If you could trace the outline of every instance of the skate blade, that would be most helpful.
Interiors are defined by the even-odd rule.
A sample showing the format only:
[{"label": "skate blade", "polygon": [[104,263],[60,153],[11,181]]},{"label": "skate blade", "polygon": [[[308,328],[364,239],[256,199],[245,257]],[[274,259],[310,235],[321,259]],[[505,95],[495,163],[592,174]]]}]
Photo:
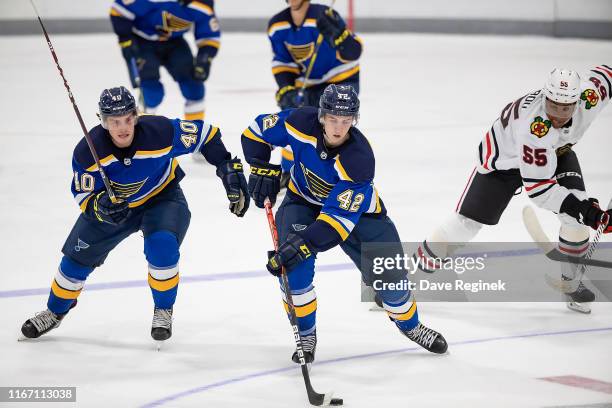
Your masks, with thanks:
[{"label": "skate blade", "polygon": [[585,314],[589,314],[592,312],[591,311],[590,307],[584,304],[572,301],[570,301],[566,303],[567,308],[570,310],[581,313]]},{"label": "skate blade", "polygon": [[161,340],[157,340],[155,341],[156,345],[156,351],[160,352],[159,351],[163,348],[162,347],[165,341]]},{"label": "skate blade", "polygon": [[384,312],[385,310],[385,309],[381,307],[376,304],[375,304],[368,309],[368,310],[374,312]]},{"label": "skate blade", "polygon": [[19,342],[30,340],[31,339],[25,336],[21,333],[20,333],[17,339],[18,343]]}]

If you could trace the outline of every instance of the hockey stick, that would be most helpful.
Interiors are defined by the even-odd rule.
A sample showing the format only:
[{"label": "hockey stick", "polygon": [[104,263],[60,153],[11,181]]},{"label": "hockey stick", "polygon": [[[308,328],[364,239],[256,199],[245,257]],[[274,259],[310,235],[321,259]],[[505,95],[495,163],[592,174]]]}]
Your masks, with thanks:
[{"label": "hockey stick", "polygon": [[[576,290],[584,275],[589,266],[608,268],[612,268],[612,262],[601,260],[591,259],[593,253],[599,242],[604,229],[607,227],[607,222],[601,224],[594,236],[587,252],[584,257],[570,257],[562,254],[550,240],[542,228],[540,223],[532,207],[526,206],[523,210],[523,220],[527,230],[537,245],[545,252],[545,256],[553,261],[579,264],[580,269],[575,278],[567,281],[553,278],[547,275],[544,276],[548,284],[555,289],[563,293],[571,293]],[[612,199],[609,206],[612,206]]]},{"label": "hockey stick", "polygon": [[65,77],[52,43],[33,0],[29,0],[37,17],[42,30],[53,58],[55,62],[60,75],[64,82],[64,84],[78,120],[91,153],[94,159],[101,177],[110,199],[114,203],[120,202],[118,201],[102,166],[92,140],[89,135],[73,95],[66,78]]},{"label": "hockey stick", "polygon": [[[298,92],[298,103],[302,105],[304,93],[306,88],[307,82],[309,80],[312,70],[314,66],[314,63],[318,55],[319,50],[323,41],[323,34],[319,33],[316,41],[314,50],[305,75],[303,83]],[[336,0],[332,0],[330,6],[325,12],[329,14],[332,10]]]},{"label": "hockey stick", "polygon": [[[343,405],[343,400],[340,398],[332,398],[333,392],[325,394],[320,394],[315,391],[312,386],[308,369],[307,364],[304,358],[302,343],[297,321],[297,317],[291,293],[286,271],[282,267],[281,278],[286,297],[289,313],[289,317],[293,333],[302,373],[304,380],[309,401],[313,406],[329,405],[336,406]],[[278,235],[271,203],[267,197],[264,203],[264,205],[271,234],[275,250],[278,250],[279,244],[278,239]]]},{"label": "hockey stick", "polygon": [[138,65],[135,58],[133,56],[130,60],[130,66],[131,76],[133,79],[134,84],[134,88],[138,88],[139,93],[138,98],[138,103],[142,113],[145,113],[145,108],[144,97],[141,86],[141,78],[139,72]]}]

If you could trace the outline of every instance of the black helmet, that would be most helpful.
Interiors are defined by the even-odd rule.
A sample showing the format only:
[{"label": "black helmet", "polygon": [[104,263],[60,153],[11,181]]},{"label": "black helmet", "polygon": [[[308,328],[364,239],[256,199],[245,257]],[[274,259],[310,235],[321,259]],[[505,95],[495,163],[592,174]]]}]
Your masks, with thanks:
[{"label": "black helmet", "polygon": [[353,116],[357,121],[359,114],[360,101],[357,94],[353,87],[349,85],[341,85],[331,84],[326,87],[319,101],[319,118],[322,119],[325,113],[341,116]]},{"label": "black helmet", "polygon": [[136,114],[136,103],[134,97],[125,87],[121,86],[103,90],[99,99],[99,113],[103,126],[106,117],[111,116],[121,116],[132,112]]}]

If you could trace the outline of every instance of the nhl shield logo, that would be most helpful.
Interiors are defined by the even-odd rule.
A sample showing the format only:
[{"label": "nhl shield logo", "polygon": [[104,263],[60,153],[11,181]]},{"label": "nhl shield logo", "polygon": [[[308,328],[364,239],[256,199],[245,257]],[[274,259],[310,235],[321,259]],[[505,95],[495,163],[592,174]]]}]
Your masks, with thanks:
[{"label": "nhl shield logo", "polygon": [[322,151],[320,154],[320,158],[324,160],[327,159],[328,156],[326,152]]},{"label": "nhl shield logo", "polygon": [[537,116],[534,120],[530,127],[531,133],[532,134],[539,138],[543,137],[549,132],[551,125],[551,120],[544,120],[541,116]]},{"label": "nhl shield logo", "polygon": [[129,158],[125,158],[124,161],[124,165],[129,166],[132,164],[131,159]]}]

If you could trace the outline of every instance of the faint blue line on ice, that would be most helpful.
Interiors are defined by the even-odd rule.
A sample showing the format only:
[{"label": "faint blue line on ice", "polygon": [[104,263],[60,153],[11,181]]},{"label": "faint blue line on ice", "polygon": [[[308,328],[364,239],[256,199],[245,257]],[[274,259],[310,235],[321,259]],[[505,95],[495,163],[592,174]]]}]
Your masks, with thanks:
[{"label": "faint blue line on ice", "polygon": [[[254,271],[249,271],[185,276],[181,275],[180,280],[180,284],[208,281],[218,281],[239,279],[256,278],[270,276],[267,271],[259,270]],[[101,283],[95,283],[87,284],[84,290],[89,291],[142,287],[149,287],[147,280],[142,280],[120,281]],[[50,291],[50,286],[43,288],[35,288],[16,290],[0,291],[0,298],[9,298],[40,295],[48,295]],[[341,264],[323,265],[317,267],[317,272],[322,272],[346,270],[357,268],[353,263],[345,263]]]},{"label": "faint blue line on ice", "polygon": [[[208,281],[217,281],[254,278],[268,276],[267,272],[260,270],[254,271],[232,272],[213,274],[185,276],[181,275],[181,284]],[[89,291],[119,289],[141,287],[148,287],[148,281],[144,279],[143,280],[121,281],[87,284],[84,290]],[[16,290],[0,291],[0,298],[10,298],[41,295],[46,295],[50,292],[50,287],[43,288],[32,288]],[[534,255],[542,253],[538,248],[526,249],[495,251],[486,252],[488,257],[493,258],[513,257]],[[317,266],[317,272],[340,271],[354,269],[355,265],[352,263],[343,263]],[[598,248],[607,249],[612,248],[612,243],[600,243]],[[458,254],[462,256],[475,256],[484,254],[485,252],[472,253]]]},{"label": "faint blue line on ice", "polygon": [[[300,369],[298,365],[292,365],[287,367],[257,372],[224,380],[194,388],[164,397],[160,399],[142,405],[141,408],[157,407],[178,399],[235,383],[243,382],[252,379],[271,375],[283,372]],[[581,333],[586,333],[608,331],[612,331],[612,327],[603,327],[605,328],[584,329],[538,333],[533,333],[477,339],[467,340],[449,343],[449,346],[456,346],[505,340],[525,338],[551,336]],[[341,357],[317,362],[316,366],[331,364],[347,361],[381,356],[419,350],[422,347],[410,347],[377,352]]]}]

